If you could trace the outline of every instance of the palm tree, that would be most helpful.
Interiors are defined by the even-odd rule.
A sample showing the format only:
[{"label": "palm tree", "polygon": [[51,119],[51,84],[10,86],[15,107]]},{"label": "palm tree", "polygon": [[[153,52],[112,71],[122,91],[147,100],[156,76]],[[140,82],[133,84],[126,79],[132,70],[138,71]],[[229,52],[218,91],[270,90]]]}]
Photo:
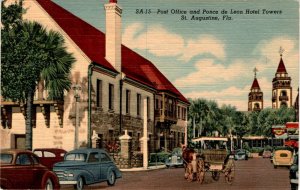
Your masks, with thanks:
[{"label": "palm tree", "polygon": [[26,130],[25,149],[32,150],[32,115],[34,95],[38,82],[42,80],[45,81],[45,87],[49,93],[49,99],[56,100],[63,100],[64,92],[70,89],[71,83],[69,78],[71,67],[75,60],[66,50],[63,38],[59,33],[52,31],[47,32],[43,26],[36,22],[25,21],[20,23],[17,27],[11,27],[2,30],[2,50],[3,50],[1,58],[2,63],[1,67],[2,81],[2,95],[6,98],[12,99],[14,101],[18,101],[26,105],[26,112],[25,116]]},{"label": "palm tree", "polygon": [[227,134],[231,139],[231,150],[233,150],[233,142],[232,138],[234,133],[235,127],[236,121],[235,123],[236,112],[236,108],[230,105],[224,105],[221,107],[221,111],[224,117],[224,124],[225,122],[224,128],[224,132],[227,132],[223,135]]},{"label": "palm tree", "polygon": [[206,116],[206,124],[207,124],[206,128],[206,132],[208,132],[212,135],[213,132],[220,132],[220,121],[219,121],[221,114],[220,116],[220,111],[218,107],[218,104],[214,101],[209,101],[207,102],[208,112]]},{"label": "palm tree", "polygon": [[48,92],[49,99],[56,100],[63,100],[64,96],[64,92],[68,91],[71,86],[70,75],[72,66],[75,61],[74,57],[66,51],[66,47],[64,45],[64,40],[62,36],[58,33],[53,31],[49,31],[47,39],[45,44],[48,51],[51,52],[51,55],[45,63],[45,67],[43,69],[41,73],[41,79],[45,80],[45,87]]}]

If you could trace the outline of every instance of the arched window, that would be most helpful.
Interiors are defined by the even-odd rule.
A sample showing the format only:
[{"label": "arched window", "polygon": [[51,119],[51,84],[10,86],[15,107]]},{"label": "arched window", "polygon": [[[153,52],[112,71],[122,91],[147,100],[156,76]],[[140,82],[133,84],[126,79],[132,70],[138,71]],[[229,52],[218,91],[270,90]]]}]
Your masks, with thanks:
[{"label": "arched window", "polygon": [[281,96],[287,96],[287,92],[284,90],[282,91],[281,92]]}]

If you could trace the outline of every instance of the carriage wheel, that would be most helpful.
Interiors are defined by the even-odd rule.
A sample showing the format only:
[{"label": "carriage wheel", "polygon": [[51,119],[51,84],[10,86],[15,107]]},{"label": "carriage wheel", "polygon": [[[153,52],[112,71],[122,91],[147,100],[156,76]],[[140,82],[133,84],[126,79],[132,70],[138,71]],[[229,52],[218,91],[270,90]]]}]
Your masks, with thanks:
[{"label": "carriage wheel", "polygon": [[205,169],[204,162],[201,158],[199,161],[198,159],[197,166],[197,181],[201,183],[202,184],[204,180],[205,173]]},{"label": "carriage wheel", "polygon": [[212,176],[213,180],[218,181],[220,177],[220,172],[216,171],[212,171]]},{"label": "carriage wheel", "polygon": [[235,168],[234,163],[232,163],[230,168],[228,168],[225,172],[225,180],[227,183],[231,185],[233,182],[235,175]]},{"label": "carriage wheel", "polygon": [[186,171],[187,180],[190,182],[193,181],[193,168],[191,163],[190,162],[187,166]]}]

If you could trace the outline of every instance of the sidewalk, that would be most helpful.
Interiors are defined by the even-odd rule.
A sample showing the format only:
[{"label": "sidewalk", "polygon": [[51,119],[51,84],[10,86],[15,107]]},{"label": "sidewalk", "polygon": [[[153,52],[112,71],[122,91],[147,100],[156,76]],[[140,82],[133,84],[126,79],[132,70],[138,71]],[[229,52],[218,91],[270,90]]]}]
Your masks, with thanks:
[{"label": "sidewalk", "polygon": [[124,169],[120,169],[120,171],[124,172],[128,172],[143,171],[149,171],[153,170],[162,169],[166,168],[166,165],[159,165],[155,166],[148,166],[148,168],[144,169],[146,168],[140,167],[136,168]]}]

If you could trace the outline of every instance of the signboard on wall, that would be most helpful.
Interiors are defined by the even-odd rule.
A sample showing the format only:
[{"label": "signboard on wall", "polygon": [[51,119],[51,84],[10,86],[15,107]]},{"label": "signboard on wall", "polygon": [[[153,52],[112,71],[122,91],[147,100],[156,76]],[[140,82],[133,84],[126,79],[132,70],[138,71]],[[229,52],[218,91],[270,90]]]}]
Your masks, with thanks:
[{"label": "signboard on wall", "polygon": [[272,126],[272,133],[274,134],[275,138],[281,139],[285,139],[287,138],[287,134],[286,129],[284,125],[274,125],[276,126]]}]

